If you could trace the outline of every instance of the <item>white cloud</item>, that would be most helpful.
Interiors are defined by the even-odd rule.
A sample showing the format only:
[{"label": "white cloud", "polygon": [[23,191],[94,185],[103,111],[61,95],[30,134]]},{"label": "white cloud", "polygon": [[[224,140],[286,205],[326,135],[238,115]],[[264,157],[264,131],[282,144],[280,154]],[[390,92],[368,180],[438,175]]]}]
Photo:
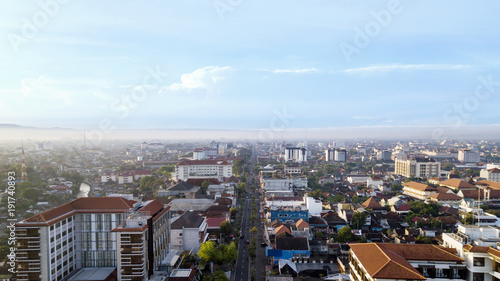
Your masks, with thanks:
[{"label": "white cloud", "polygon": [[390,64],[388,65],[378,65],[370,66],[366,67],[354,68],[344,70],[342,71],[348,73],[377,72],[382,71],[403,70],[454,70],[467,68],[470,67],[466,65],[446,64],[408,64],[404,65],[400,64]]},{"label": "white cloud", "polygon": [[196,90],[200,90],[204,91],[211,92],[215,90],[217,84],[225,78],[224,73],[225,73],[233,69],[228,66],[223,67],[215,66],[208,66],[203,68],[198,69],[190,73],[182,74],[180,80],[182,81],[179,83],[174,83],[162,88],[161,91],[178,92],[190,92]]}]

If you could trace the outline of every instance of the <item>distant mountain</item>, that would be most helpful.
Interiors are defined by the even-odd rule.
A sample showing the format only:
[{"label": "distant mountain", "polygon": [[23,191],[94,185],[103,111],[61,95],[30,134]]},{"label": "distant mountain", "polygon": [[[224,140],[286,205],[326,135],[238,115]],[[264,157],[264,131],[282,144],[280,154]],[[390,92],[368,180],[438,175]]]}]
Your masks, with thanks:
[{"label": "distant mountain", "polygon": [[0,123],[0,129],[27,129],[46,130],[72,130],[74,129],[64,128],[58,127],[44,128],[29,126],[25,126],[14,124],[10,124]]}]

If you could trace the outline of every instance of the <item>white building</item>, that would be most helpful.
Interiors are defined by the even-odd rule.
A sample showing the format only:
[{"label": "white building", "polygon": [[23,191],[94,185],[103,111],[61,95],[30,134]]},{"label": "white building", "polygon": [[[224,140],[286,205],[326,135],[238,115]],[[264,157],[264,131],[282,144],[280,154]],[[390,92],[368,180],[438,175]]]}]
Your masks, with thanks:
[{"label": "white building", "polygon": [[463,163],[475,163],[480,162],[480,156],[479,152],[475,152],[471,150],[462,150],[458,151],[458,160]]},{"label": "white building", "polygon": [[261,188],[266,190],[267,191],[276,191],[280,190],[284,191],[293,189],[292,188],[292,187],[301,188],[306,188],[307,186],[307,177],[295,177],[291,178],[280,179],[272,178],[261,178]]},{"label": "white building", "polygon": [[232,170],[232,164],[227,161],[223,160],[184,160],[175,166],[175,171],[172,178],[176,181],[180,180],[185,181],[189,179],[212,178],[218,179],[221,182],[233,175]]},{"label": "white building", "polygon": [[347,157],[347,151],[344,149],[331,149],[331,148],[325,150],[326,161],[331,162],[331,161],[340,162],[345,162]]},{"label": "white building", "polygon": [[484,178],[487,180],[496,182],[500,182],[500,169],[499,167],[495,167],[495,168],[486,169],[482,169],[480,172],[480,177]]},{"label": "white building", "polygon": [[307,149],[304,147],[289,147],[285,148],[285,160],[286,162],[290,161],[297,162],[306,162],[307,160]]},{"label": "white building", "polygon": [[393,153],[387,150],[382,150],[384,151],[378,151],[377,154],[377,160],[387,161],[391,160],[392,154]]},{"label": "white building", "polygon": [[312,197],[304,196],[305,202],[310,216],[320,216],[320,215],[322,211],[322,201],[318,199],[316,199]]},{"label": "white building", "polygon": [[176,218],[172,218],[171,229],[170,228],[171,245],[172,249],[177,250],[189,251],[193,250],[195,253],[199,250],[201,243],[204,243],[208,239],[207,226],[206,219],[198,215],[191,212],[187,212],[182,215]]},{"label": "white building", "polygon": [[366,175],[362,175],[352,174],[347,176],[347,181],[352,184],[361,183],[366,183],[369,178],[370,180],[370,176]]}]

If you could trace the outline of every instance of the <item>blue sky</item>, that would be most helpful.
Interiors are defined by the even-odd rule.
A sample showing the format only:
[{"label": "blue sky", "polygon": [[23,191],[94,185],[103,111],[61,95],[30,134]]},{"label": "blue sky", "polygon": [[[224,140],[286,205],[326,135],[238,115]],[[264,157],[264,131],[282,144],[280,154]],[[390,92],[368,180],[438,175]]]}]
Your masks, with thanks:
[{"label": "blue sky", "polygon": [[[122,129],[145,128],[171,128],[258,129],[279,126],[289,128],[316,128],[372,126],[451,126],[500,124],[500,83],[500,35],[499,2],[415,1],[370,1],[362,4],[351,1],[263,1],[257,0],[169,1],[72,1],[40,0],[19,5],[18,1],[1,1],[0,9],[0,122],[39,127],[96,128],[103,122]],[[274,122],[284,112],[288,113],[286,122]]]}]

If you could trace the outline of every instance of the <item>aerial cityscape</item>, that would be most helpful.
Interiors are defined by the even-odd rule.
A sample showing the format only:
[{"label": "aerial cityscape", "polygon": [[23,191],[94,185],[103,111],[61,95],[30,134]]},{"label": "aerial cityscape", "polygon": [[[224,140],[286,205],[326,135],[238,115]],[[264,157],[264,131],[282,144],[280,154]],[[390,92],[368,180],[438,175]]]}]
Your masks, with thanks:
[{"label": "aerial cityscape", "polygon": [[22,281],[255,281],[350,280],[354,281],[427,280],[499,281],[500,277],[500,73],[498,2],[470,3],[392,0],[363,2],[321,0],[102,1],[42,0],[21,5],[13,0],[0,3],[0,153],[0,257],[0,274],[3,280]]}]

